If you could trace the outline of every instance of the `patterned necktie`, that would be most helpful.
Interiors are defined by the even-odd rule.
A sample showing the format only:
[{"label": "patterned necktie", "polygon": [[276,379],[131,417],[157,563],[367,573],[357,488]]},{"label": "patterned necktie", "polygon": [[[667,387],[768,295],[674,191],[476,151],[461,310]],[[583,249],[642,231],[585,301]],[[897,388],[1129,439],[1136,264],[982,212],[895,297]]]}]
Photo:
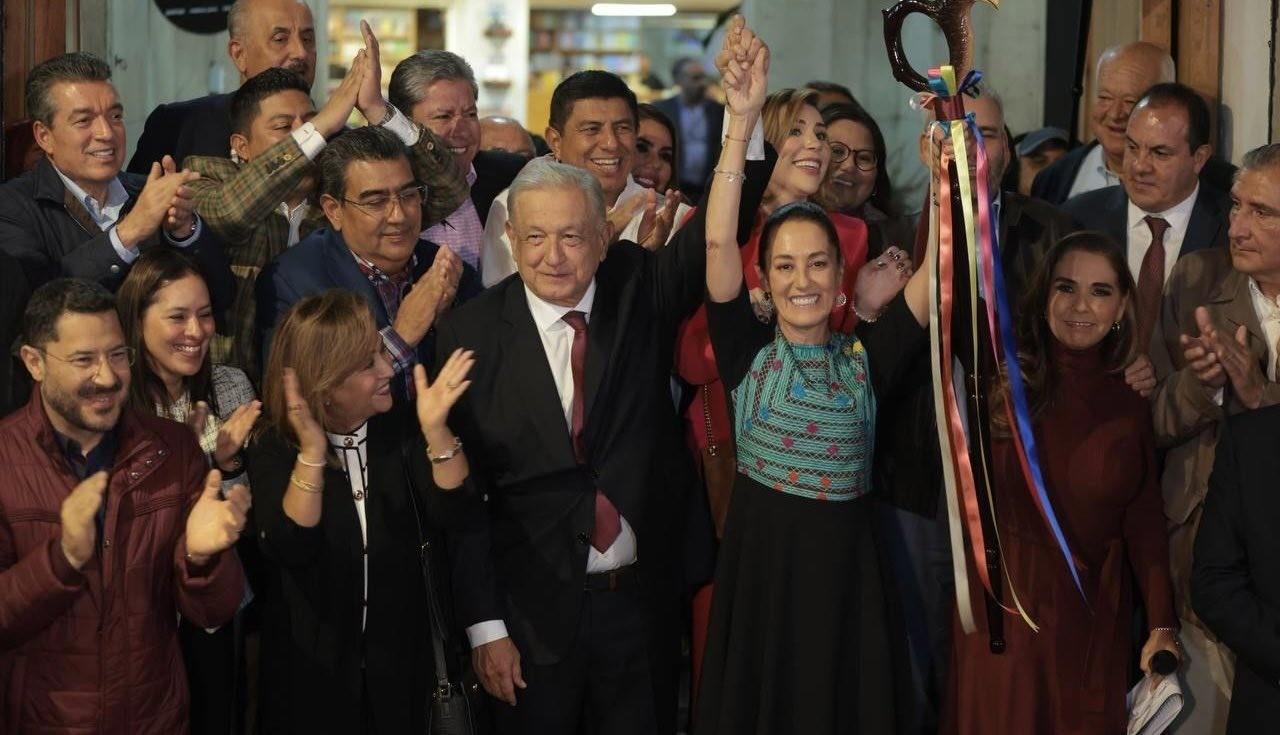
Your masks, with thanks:
[{"label": "patterned necktie", "polygon": [[1165,260],[1164,237],[1170,225],[1166,219],[1150,216],[1143,218],[1152,233],[1152,240],[1139,268],[1137,288],[1138,340],[1139,348],[1145,351],[1150,343],[1152,333],[1160,311],[1165,271]]},{"label": "patterned necktie", "polygon": [[[575,457],[580,464],[588,464],[583,434],[585,420],[584,411],[585,392],[584,386],[587,345],[587,326],[585,315],[578,311],[569,311],[562,318],[574,331],[571,353],[571,365],[574,390],[571,408],[571,438]],[[619,512],[606,495],[597,488],[595,495],[595,514],[591,545],[602,554],[611,547],[621,532],[621,520]]]}]

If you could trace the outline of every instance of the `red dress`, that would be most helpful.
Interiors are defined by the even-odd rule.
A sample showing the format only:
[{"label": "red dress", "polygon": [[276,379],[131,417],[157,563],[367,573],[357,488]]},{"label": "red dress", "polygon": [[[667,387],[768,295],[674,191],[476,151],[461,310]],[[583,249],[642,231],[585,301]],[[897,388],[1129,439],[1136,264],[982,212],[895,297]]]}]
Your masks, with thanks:
[{"label": "red dress", "polygon": [[1145,603],[1149,627],[1175,627],[1169,571],[1169,556],[1158,481],[1149,404],[1126,385],[1121,375],[1105,371],[1099,347],[1077,352],[1056,344],[1051,356],[1057,379],[1053,402],[1036,422],[1035,433],[1046,489],[1071,548],[1083,566],[1079,574],[1089,603],[1082,600],[1046,525],[1033,503],[1010,441],[995,440],[992,447],[995,502],[1006,561],[1023,605],[1041,629],[1036,634],[1017,616],[1004,617],[1005,653],[990,652],[982,590],[969,559],[971,596],[975,600],[977,633],[965,636],[955,615],[950,682],[941,732],[980,735],[1003,733],[1105,735],[1126,732],[1125,696],[1130,685],[1134,571]]}]

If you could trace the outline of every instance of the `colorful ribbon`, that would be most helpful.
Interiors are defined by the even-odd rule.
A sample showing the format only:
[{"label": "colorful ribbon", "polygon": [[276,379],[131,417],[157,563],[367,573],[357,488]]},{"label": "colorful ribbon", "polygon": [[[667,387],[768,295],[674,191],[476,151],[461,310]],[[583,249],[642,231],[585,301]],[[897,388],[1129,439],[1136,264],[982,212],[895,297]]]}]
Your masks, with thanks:
[{"label": "colorful ribbon", "polygon": [[[939,165],[938,190],[931,193],[939,205],[930,218],[930,242],[937,242],[936,252],[930,254],[931,316],[930,340],[936,418],[948,507],[949,525],[953,549],[962,549],[965,527],[980,582],[990,596],[1008,612],[1015,612],[996,597],[989,576],[975,479],[952,376],[954,346],[951,342],[951,318],[954,302],[954,244],[949,165],[954,159],[961,204],[961,222],[967,244],[965,255],[972,271],[967,295],[970,307],[970,353],[975,365],[979,363],[978,291],[984,296],[994,364],[1007,364],[1010,389],[1006,407],[1018,460],[1036,505],[1066,561],[1081,597],[1085,596],[1072,553],[1045,489],[1027,403],[999,252],[998,237],[991,218],[987,158],[982,136],[972,115],[964,115],[961,93],[974,95],[982,73],[972,70],[957,87],[952,67],[930,69],[930,90],[914,97],[913,106],[932,106],[945,139],[951,139],[953,157],[943,152]],[[964,631],[975,631],[965,563],[953,556],[957,602]],[[1016,611],[1034,631],[1039,629],[1021,603],[1006,564],[1003,569]],[[987,480],[985,491],[993,514],[995,507],[986,452],[979,452]],[[974,133],[975,168],[971,182],[965,129]],[[972,426],[981,447],[988,427]],[[998,525],[994,523],[997,549],[1002,548]]]}]

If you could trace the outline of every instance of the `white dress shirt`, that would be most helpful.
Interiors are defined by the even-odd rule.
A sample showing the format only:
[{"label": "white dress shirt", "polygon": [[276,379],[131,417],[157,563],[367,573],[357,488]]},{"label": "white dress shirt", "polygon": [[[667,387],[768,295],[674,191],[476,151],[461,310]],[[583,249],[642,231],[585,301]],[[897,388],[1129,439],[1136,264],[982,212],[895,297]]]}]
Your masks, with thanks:
[{"label": "white dress shirt", "polygon": [[365,628],[367,617],[368,582],[368,544],[365,502],[368,490],[367,463],[367,422],[350,434],[338,434],[326,432],[331,448],[342,463],[348,479],[359,522],[362,539],[363,581],[362,604],[362,632]]},{"label": "white dress shirt", "polygon": [[1120,174],[1109,170],[1106,165],[1104,151],[1102,145],[1098,144],[1086,154],[1077,173],[1069,193],[1068,198],[1091,191],[1117,185],[1122,183]]},{"label": "white dress shirt", "polygon": [[1146,212],[1129,200],[1127,210],[1127,262],[1135,281],[1138,277],[1142,262],[1152,242],[1152,232],[1145,219],[1148,215],[1166,220],[1169,224],[1163,240],[1164,252],[1164,281],[1166,282],[1179,256],[1199,188],[1199,184],[1187,199],[1162,212]]},{"label": "white dress shirt", "polygon": [[1280,339],[1280,299],[1273,299],[1264,295],[1254,279],[1249,278],[1249,286],[1253,307],[1263,331],[1267,345],[1267,363],[1266,376],[1269,381],[1277,383],[1277,362]]},{"label": "white dress shirt", "polygon": [[[525,292],[530,311],[539,334],[559,397],[566,423],[565,430],[570,431],[574,389],[572,366],[572,349],[574,330],[561,318],[569,311],[581,311],[589,324],[597,283],[593,280],[579,303],[573,307],[555,305],[542,300],[525,286]],[[592,574],[622,568],[635,562],[637,558],[637,542],[634,530],[620,513],[620,533],[611,546],[602,553],[589,546],[586,572]],[[473,648],[508,636],[504,621],[490,619],[470,626],[465,631]]]}]

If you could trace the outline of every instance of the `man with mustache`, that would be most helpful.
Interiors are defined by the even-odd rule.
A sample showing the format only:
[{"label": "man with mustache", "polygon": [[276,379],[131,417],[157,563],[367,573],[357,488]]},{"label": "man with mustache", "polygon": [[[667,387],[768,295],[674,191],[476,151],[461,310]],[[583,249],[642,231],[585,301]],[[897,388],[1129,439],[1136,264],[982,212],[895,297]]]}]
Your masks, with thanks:
[{"label": "man with mustache", "polygon": [[240,561],[229,550],[244,527],[251,496],[242,484],[222,495],[218,471],[207,472],[207,461],[190,428],[126,406],[134,352],[126,344],[111,294],[98,284],[78,279],[58,279],[39,287],[26,306],[21,358],[38,387],[25,407],[0,423],[0,597],[0,680],[9,694],[0,702],[0,716],[8,732],[185,733],[189,725],[189,698],[176,629],[179,614],[200,627],[218,627],[231,620],[245,591]]},{"label": "man with mustache", "polygon": [[[1228,219],[1229,248],[1204,248],[1179,258],[1167,282],[1157,334],[1152,342],[1152,359],[1161,378],[1152,403],[1156,443],[1166,451],[1161,483],[1170,530],[1169,542],[1176,609],[1180,620],[1179,638],[1192,663],[1186,670],[1186,685],[1192,693],[1190,711],[1178,733],[1222,732],[1235,681],[1237,694],[1257,695],[1264,688],[1274,692],[1275,679],[1256,668],[1257,660],[1241,656],[1239,670],[1227,646],[1238,650],[1267,644],[1261,637],[1240,638],[1239,618],[1247,615],[1240,596],[1224,595],[1209,600],[1204,591],[1234,589],[1245,564],[1222,564],[1230,538],[1204,541],[1218,561],[1202,562],[1197,530],[1204,538],[1210,514],[1204,499],[1218,490],[1217,479],[1211,480],[1223,430],[1229,417],[1280,402],[1280,377],[1276,374],[1280,343],[1280,233],[1276,223],[1280,208],[1280,145],[1267,145],[1246,154],[1231,192]],[[1267,727],[1237,727],[1234,722],[1265,717],[1264,697],[1231,708],[1232,731],[1259,732]],[[1256,458],[1238,455],[1242,465]]]},{"label": "man with mustache", "polygon": [[1124,247],[1130,269],[1137,283],[1135,305],[1138,318],[1138,345],[1145,350],[1151,338],[1160,310],[1160,295],[1178,257],[1202,248],[1225,246],[1227,239],[1227,201],[1225,193],[1201,182],[1199,175],[1211,156],[1209,110],[1199,94],[1182,84],[1158,84],[1146,92],[1133,108],[1126,130],[1123,183],[1083,194],[1068,201],[1062,208],[1085,228],[1106,232]]},{"label": "man with mustache", "polygon": [[413,397],[413,366],[420,362],[430,366],[433,352],[435,322],[452,306],[480,292],[479,275],[450,250],[419,238],[429,192],[415,173],[402,139],[385,127],[369,126],[349,131],[330,143],[317,158],[319,173],[319,203],[329,223],[283,253],[260,274],[256,289],[258,330],[265,364],[275,325],[292,304],[302,298],[332,288],[346,288],[362,295],[370,302],[385,350],[397,374],[395,384],[397,400]]},{"label": "man with mustache", "polygon": [[[228,54],[239,71],[241,84],[267,68],[282,67],[299,74],[309,89],[314,81],[316,62],[316,34],[311,10],[302,0],[235,0],[228,13]],[[188,156],[197,155],[228,157],[231,132],[231,93],[222,93],[158,106],[148,117],[127,170],[142,174],[165,155],[171,155],[180,166]]]},{"label": "man with mustache", "polygon": [[446,143],[426,128],[419,127],[383,99],[380,86],[381,67],[377,40],[366,22],[361,21],[366,47],[358,52],[341,84],[319,113],[313,108],[306,81],[286,68],[272,67],[247,80],[232,96],[232,160],[222,156],[191,156],[186,163],[202,177],[191,185],[196,206],[213,231],[222,238],[238,283],[229,338],[219,336],[214,343],[214,361],[232,363],[256,378],[261,367],[254,332],[255,314],[254,285],[261,269],[274,258],[326,223],[322,211],[308,202],[316,186],[315,159],[331,139],[343,130],[353,109],[359,109],[366,120],[396,132],[408,150],[415,175],[429,191],[423,215],[424,222],[439,222],[467,198],[467,184],[456,168]]}]

